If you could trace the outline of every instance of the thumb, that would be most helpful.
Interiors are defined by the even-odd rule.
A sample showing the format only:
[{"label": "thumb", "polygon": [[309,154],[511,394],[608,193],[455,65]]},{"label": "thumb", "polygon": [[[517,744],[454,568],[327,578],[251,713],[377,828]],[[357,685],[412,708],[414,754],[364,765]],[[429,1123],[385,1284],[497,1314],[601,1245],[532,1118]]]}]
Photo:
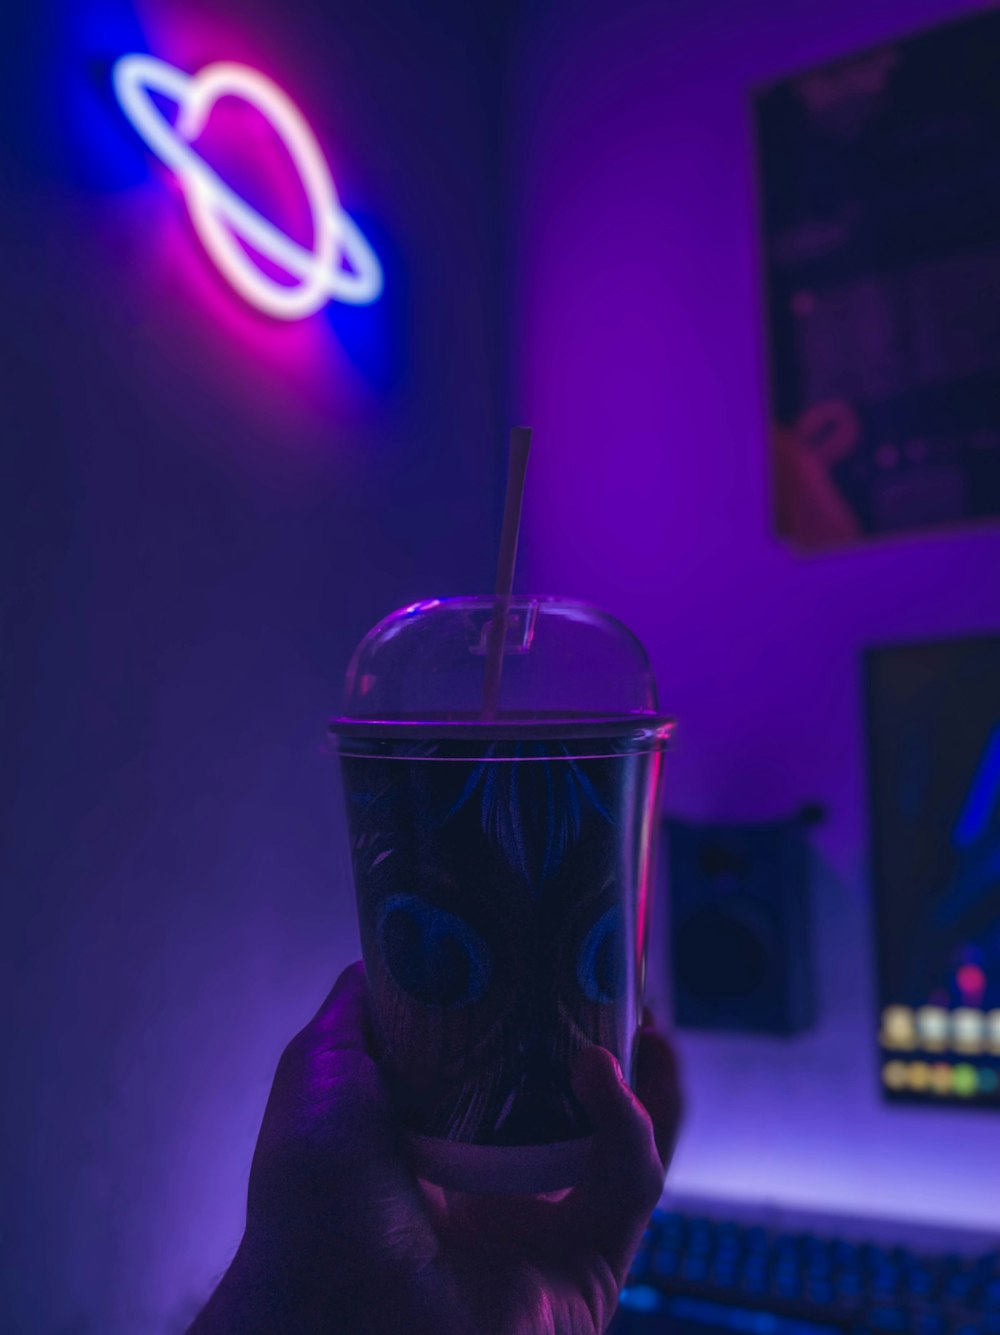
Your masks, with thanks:
[{"label": "thumb", "polygon": [[307,1316],[290,1321],[284,1313],[253,1323],[253,1329],[273,1331],[336,1329],[340,1331],[438,1330],[428,1313],[448,1278],[439,1264],[439,1246],[422,1193],[407,1161],[402,1130],[371,1050],[365,974],[359,962],[345,970],[313,1019],[287,1046],[278,1067],[251,1168],[245,1246],[253,1282],[269,1297],[272,1283],[279,1298]]},{"label": "thumb", "polygon": [[312,1021],[288,1043],[279,1063],[265,1115],[264,1130],[295,1139],[305,1146],[321,1138],[328,1141],[338,1133],[357,1134],[382,1128],[389,1120],[388,1099],[368,1041],[366,982],[360,961],[344,970]]},{"label": "thumb", "polygon": [[312,1021],[289,1043],[279,1063],[252,1163],[248,1206],[253,1218],[289,1234],[289,1220],[297,1215],[312,1227],[358,1243],[355,1250],[362,1253],[362,1242],[376,1255],[386,1242],[417,1231],[425,1216],[424,1204],[406,1160],[402,1131],[368,1044],[366,988],[364,971],[358,963],[346,969]]}]

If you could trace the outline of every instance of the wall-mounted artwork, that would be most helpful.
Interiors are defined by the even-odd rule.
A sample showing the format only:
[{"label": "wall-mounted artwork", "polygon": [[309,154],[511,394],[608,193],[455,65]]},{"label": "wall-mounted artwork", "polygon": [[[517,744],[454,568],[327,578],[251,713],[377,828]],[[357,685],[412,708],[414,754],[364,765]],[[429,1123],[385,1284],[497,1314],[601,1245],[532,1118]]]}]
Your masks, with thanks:
[{"label": "wall-mounted artwork", "polygon": [[790,78],[759,91],[755,99],[770,377],[771,448],[776,531],[801,551],[840,546],[883,536],[988,521],[1000,518],[1000,12],[991,10]]}]

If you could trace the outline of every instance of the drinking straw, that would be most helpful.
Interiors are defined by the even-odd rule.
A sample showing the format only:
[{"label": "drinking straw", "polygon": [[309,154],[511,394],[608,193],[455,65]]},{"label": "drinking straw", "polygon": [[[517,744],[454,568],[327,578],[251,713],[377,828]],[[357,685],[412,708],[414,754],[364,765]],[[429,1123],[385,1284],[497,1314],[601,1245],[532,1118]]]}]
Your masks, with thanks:
[{"label": "drinking straw", "polygon": [[514,576],[525,479],[532,434],[531,428],[516,427],[511,430],[505,503],[498,558],[493,615],[488,634],[481,714],[483,720],[495,719],[498,704],[508,617]]}]

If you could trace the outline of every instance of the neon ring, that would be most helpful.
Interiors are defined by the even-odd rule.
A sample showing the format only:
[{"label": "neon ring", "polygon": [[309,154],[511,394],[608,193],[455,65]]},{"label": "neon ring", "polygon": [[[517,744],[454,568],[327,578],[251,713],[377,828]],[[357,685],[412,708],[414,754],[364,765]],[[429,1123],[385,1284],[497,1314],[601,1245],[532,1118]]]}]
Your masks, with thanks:
[{"label": "neon ring", "polygon": [[[233,287],[248,301],[274,317],[291,320],[311,315],[333,299],[363,305],[378,299],[384,285],[380,263],[358,227],[342,209],[324,155],[300,111],[281,89],[261,73],[234,62],[212,63],[192,76],[152,56],[133,54],[119,58],[112,73],[114,92],[125,114],[150,149],[177,175],[195,229],[204,247]],[[223,96],[238,97],[257,109],[281,138],[299,174],[308,201],[313,227],[312,250],[294,241],[231,189],[191,145],[204,128],[215,103]],[[277,282],[257,266],[243,246],[247,244],[297,281],[290,286]],[[152,101],[151,93],[171,98],[179,106],[176,122],[171,124]]]}]

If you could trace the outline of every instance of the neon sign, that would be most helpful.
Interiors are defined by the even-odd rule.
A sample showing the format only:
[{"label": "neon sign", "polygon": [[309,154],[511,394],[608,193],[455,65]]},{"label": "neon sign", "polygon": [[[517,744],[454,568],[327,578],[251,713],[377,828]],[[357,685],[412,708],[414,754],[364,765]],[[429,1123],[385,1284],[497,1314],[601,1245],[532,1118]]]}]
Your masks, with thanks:
[{"label": "neon sign", "polygon": [[[148,147],[174,172],[183,191],[193,225],[209,255],[233,287],[250,303],[276,318],[291,320],[309,316],[334,299],[358,305],[373,302],[382,292],[383,278],[379,261],[354,221],[342,210],[326,160],[312,132],[296,105],[271,80],[249,67],[229,62],[212,63],[191,76],[155,57],[135,54],[121,57],[113,68],[113,87],[121,107]],[[224,96],[242,99],[261,113],[282,140],[298,172],[309,206],[313,230],[312,249],[299,245],[228,186],[193,146],[217,101]],[[287,286],[263,271],[241,243],[245,243],[297,281]],[[150,95],[166,96],[178,105],[176,121],[167,120]]]}]

